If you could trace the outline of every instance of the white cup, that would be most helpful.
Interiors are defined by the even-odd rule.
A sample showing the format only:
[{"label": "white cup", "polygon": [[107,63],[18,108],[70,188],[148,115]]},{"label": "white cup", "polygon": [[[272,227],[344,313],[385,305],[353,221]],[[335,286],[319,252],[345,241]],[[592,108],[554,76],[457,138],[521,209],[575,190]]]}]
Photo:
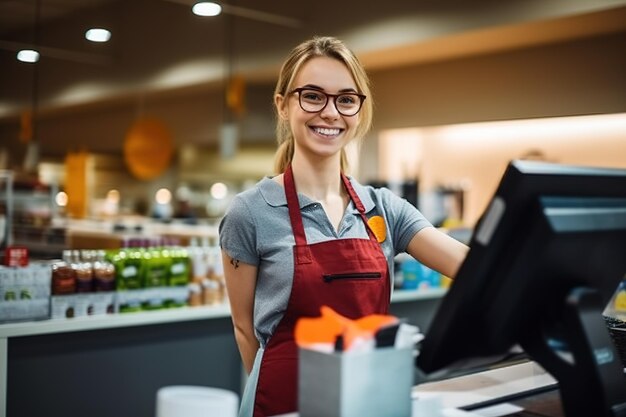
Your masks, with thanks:
[{"label": "white cup", "polygon": [[236,417],[238,412],[238,396],[234,393],[227,390],[215,388],[196,386],[181,386],[168,386],[159,389],[157,393],[157,417]]}]

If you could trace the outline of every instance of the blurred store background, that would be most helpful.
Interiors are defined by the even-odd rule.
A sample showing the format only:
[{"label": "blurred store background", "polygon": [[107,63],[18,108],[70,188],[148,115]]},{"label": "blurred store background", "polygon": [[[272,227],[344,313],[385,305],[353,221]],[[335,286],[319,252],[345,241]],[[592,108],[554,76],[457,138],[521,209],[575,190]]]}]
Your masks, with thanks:
[{"label": "blurred store background", "polygon": [[[352,161],[352,174],[365,183],[387,186],[418,206],[433,223],[442,226],[471,228],[486,205],[509,159],[530,158],[577,164],[626,167],[626,0],[405,1],[363,7],[362,1],[268,2],[245,0],[222,2],[221,15],[200,17],[192,12],[193,0],[7,0],[0,3],[0,169],[12,175],[12,185],[2,179],[3,240],[28,246],[42,257],[59,257],[63,248],[107,247],[119,244],[118,233],[147,231],[155,222],[181,226],[174,233],[189,238],[188,225],[214,227],[233,196],[271,173],[275,146],[272,94],[280,61],[295,44],[315,34],[333,35],[344,39],[362,59],[371,75],[375,105],[374,127]],[[103,43],[85,39],[89,28],[107,29],[111,37]],[[18,61],[20,50],[38,51],[38,62]],[[11,187],[12,209],[7,208],[7,189]],[[94,238],[98,233],[107,235],[100,244]]]},{"label": "blurred store background", "polygon": [[[427,218],[459,240],[467,241],[510,159],[534,159],[571,164],[626,168],[626,0],[402,0],[377,3],[360,0],[272,1],[238,0],[220,1],[221,14],[206,17],[216,6],[193,0],[0,0],[0,278],[0,415],[155,416],[155,394],[163,386],[185,384],[224,388],[241,394],[245,378],[234,339],[216,227],[234,195],[272,173],[275,144],[272,94],[281,62],[292,47],[316,34],[343,38],[363,61],[371,77],[375,107],[373,128],[359,149],[350,149],[351,173],[362,183],[386,186],[420,208]],[[426,331],[450,281],[404,254],[397,255],[391,312]],[[626,281],[609,304],[626,320]]]}]

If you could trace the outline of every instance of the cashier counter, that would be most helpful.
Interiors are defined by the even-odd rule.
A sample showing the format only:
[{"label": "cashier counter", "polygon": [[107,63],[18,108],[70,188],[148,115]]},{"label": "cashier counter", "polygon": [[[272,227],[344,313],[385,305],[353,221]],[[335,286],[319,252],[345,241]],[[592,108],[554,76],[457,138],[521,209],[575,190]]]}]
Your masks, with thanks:
[{"label": "cashier counter", "polygon": [[[555,379],[540,366],[534,362],[524,360],[491,369],[438,381],[419,384],[412,388],[412,417],[498,417],[502,416],[531,417],[564,417]],[[299,413],[289,413],[274,417],[299,417]]]},{"label": "cashier counter", "polygon": [[[155,408],[155,394],[160,387],[179,384],[219,387],[241,394],[244,376],[233,335],[229,305],[224,305],[106,316],[7,324],[0,325],[0,416],[29,415],[52,415],[106,417],[117,415],[151,415]],[[416,385],[412,390],[413,415],[417,417],[526,416],[564,417],[555,380],[535,363],[518,359],[506,365],[484,371]],[[392,314],[406,317],[426,330],[445,291],[436,289],[429,291],[396,291],[392,300]],[[281,417],[298,417],[293,413]],[[440,413],[424,413],[430,409]]]},{"label": "cashier counter", "polygon": [[[225,304],[220,306],[192,307],[122,314],[82,317],[68,319],[0,324],[0,416],[57,416],[75,417],[147,416],[154,415],[156,391],[161,387],[175,385],[196,385],[226,389],[241,395],[245,378],[233,333],[229,306]],[[395,291],[392,297],[391,314],[402,317],[426,330],[446,290],[441,288],[417,291]]]}]

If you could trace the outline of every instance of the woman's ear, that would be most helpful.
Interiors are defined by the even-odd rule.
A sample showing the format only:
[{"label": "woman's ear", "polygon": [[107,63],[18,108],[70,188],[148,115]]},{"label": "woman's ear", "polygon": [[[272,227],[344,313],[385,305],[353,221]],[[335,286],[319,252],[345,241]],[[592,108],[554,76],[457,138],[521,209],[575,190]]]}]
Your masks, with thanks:
[{"label": "woman's ear", "polygon": [[284,120],[288,120],[288,114],[287,110],[284,105],[285,104],[285,100],[284,96],[280,94],[276,94],[274,97],[274,103],[276,107],[279,117]]}]

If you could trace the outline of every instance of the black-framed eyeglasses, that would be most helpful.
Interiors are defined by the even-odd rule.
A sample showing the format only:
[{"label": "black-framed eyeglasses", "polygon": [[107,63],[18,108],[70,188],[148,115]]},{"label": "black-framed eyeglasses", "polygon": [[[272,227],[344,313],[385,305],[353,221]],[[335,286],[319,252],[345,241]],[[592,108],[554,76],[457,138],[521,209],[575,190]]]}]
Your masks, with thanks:
[{"label": "black-framed eyeglasses", "polygon": [[346,116],[354,116],[359,112],[366,97],[365,95],[356,93],[348,93],[332,94],[326,93],[320,90],[303,87],[290,90],[290,94],[298,93],[300,106],[305,112],[314,113],[320,112],[328,105],[329,98],[333,98],[334,106],[340,114]]}]

